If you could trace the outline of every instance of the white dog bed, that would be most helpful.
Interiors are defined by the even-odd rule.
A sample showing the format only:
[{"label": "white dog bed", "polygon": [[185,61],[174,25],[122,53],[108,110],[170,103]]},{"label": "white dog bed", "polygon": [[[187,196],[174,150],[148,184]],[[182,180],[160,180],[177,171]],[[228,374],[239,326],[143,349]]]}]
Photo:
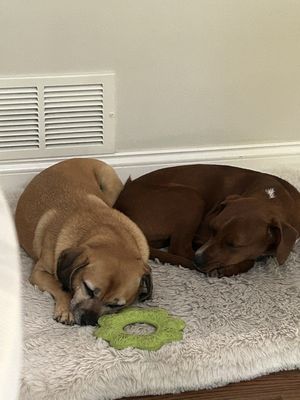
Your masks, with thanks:
[{"label": "white dog bed", "polygon": [[[104,341],[93,336],[94,327],[64,326],[52,320],[53,302],[51,296],[31,286],[27,280],[31,266],[31,260],[22,252],[23,276],[24,355],[23,379],[21,393],[21,400],[90,400],[115,399],[125,396],[132,397],[136,395],[159,394],[213,387],[252,378],[278,370],[300,368],[300,242],[297,243],[285,266],[279,267],[272,258],[265,264],[258,264],[246,274],[230,278],[209,278],[197,272],[173,266],[152,263],[154,284],[153,300],[145,304],[146,307],[158,306],[167,309],[170,313],[183,319],[186,323],[183,341],[166,345],[156,352],[150,352],[130,348],[120,351],[113,349]],[[296,186],[300,188],[300,176],[293,172],[280,174]]]},{"label": "white dog bed", "polygon": [[21,290],[20,267],[20,262],[18,254],[18,245],[15,233],[13,220],[8,206],[3,194],[0,189],[0,219],[1,223],[0,234],[0,313],[1,317],[0,322],[0,400],[14,400],[18,398],[18,392],[21,367],[22,340],[21,333],[22,328],[21,307]]}]

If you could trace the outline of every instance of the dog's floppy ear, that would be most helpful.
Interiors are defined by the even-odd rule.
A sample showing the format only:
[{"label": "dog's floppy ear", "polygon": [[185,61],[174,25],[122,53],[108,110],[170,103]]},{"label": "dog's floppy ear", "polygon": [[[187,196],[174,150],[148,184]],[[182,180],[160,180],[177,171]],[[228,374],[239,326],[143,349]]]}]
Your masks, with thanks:
[{"label": "dog's floppy ear", "polygon": [[226,201],[222,201],[217,203],[216,203],[208,212],[206,217],[210,218],[215,216],[219,214],[226,206]]},{"label": "dog's floppy ear", "polygon": [[62,284],[63,289],[66,291],[70,291],[71,289],[72,278],[75,272],[79,269],[87,265],[89,262],[88,258],[83,247],[79,247],[75,248],[69,248],[62,251],[58,259],[57,264],[57,269],[56,271],[57,277]]},{"label": "dog's floppy ear", "polygon": [[208,213],[207,216],[209,217],[218,215],[221,211],[223,211],[229,201],[238,199],[241,196],[237,195],[230,195],[220,202],[216,203]]},{"label": "dog's floppy ear", "polygon": [[287,223],[281,222],[277,219],[273,219],[269,227],[269,231],[272,237],[273,241],[272,248],[274,248],[274,252],[276,257],[279,264],[283,264],[286,260],[290,252],[291,251],[298,236],[297,230]]},{"label": "dog's floppy ear", "polygon": [[140,290],[138,298],[139,301],[142,302],[151,298],[153,290],[153,283],[152,278],[151,271],[150,267],[147,266],[147,272],[143,275],[141,279],[141,283]]},{"label": "dog's floppy ear", "polygon": [[132,183],[132,181],[131,176],[129,176],[125,183],[124,188]]}]

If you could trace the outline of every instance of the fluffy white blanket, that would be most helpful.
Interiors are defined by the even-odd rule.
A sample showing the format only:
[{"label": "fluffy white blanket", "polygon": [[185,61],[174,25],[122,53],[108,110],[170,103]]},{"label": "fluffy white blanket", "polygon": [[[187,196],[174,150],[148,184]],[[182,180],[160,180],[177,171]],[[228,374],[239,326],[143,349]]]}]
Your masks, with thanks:
[{"label": "fluffy white blanket", "polygon": [[[164,345],[159,351],[151,352],[129,348],[121,351],[113,349],[104,341],[93,336],[94,327],[64,326],[52,320],[53,302],[51,296],[31,286],[27,280],[31,266],[31,260],[22,252],[23,278],[24,351],[23,379],[21,393],[21,400],[100,400],[147,394],[158,394],[215,387],[280,370],[300,368],[300,242],[298,242],[285,265],[280,268],[272,258],[265,264],[258,264],[246,274],[230,278],[209,278],[197,272],[178,267],[153,263],[154,291],[153,300],[147,303],[146,307],[158,306],[167,309],[170,313],[183,319],[186,323],[183,341]],[[300,175],[292,170],[279,173],[300,188]]]}]

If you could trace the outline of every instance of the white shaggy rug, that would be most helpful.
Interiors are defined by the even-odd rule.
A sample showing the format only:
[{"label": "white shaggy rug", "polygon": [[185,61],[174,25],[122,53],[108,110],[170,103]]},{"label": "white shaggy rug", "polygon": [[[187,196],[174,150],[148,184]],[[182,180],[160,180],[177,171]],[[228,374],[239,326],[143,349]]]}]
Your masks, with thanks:
[{"label": "white shaggy rug", "polygon": [[[198,272],[152,262],[154,285],[153,299],[144,306],[158,306],[166,309],[171,313],[187,322],[182,342],[170,343],[154,353],[130,348],[119,351],[112,348],[104,341],[93,336],[94,327],[64,326],[52,320],[53,302],[51,296],[31,286],[27,280],[31,266],[31,260],[22,252],[23,276],[24,349],[24,361],[21,400],[108,400],[127,396],[131,398],[136,395],[159,394],[216,387],[280,370],[300,368],[300,242],[297,243],[285,266],[279,267],[272,258],[265,264],[258,264],[247,273],[236,277],[219,279],[206,277]],[[281,171],[281,175],[300,189],[300,173]]]}]

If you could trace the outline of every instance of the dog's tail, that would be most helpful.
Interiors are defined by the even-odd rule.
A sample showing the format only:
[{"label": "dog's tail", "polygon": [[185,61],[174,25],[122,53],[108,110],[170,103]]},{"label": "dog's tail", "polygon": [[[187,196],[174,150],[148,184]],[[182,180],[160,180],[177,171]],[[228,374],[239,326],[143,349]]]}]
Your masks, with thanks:
[{"label": "dog's tail", "polygon": [[102,164],[98,164],[94,170],[96,179],[98,183],[101,192],[101,196],[108,205],[112,207],[116,201],[119,195],[123,188],[123,184],[118,176],[112,167],[107,164],[103,163]]}]

